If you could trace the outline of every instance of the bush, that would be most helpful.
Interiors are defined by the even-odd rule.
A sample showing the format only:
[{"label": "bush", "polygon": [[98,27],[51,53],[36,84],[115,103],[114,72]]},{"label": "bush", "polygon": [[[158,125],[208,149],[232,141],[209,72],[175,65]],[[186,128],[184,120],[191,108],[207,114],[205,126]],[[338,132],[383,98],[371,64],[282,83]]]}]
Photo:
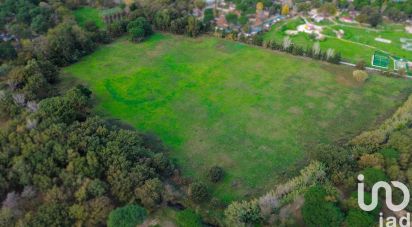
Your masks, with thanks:
[{"label": "bush", "polygon": [[353,77],[359,82],[363,82],[367,80],[368,78],[368,73],[366,71],[362,70],[355,70],[353,73]]},{"label": "bush", "polygon": [[227,219],[227,220],[231,225],[228,226],[254,226],[254,224],[258,224],[261,220],[261,215],[259,206],[257,201],[255,200],[251,200],[253,201],[247,201],[235,202],[231,203],[225,211],[225,215]]},{"label": "bush", "polygon": [[147,37],[151,35],[153,33],[152,28],[148,21],[143,17],[140,17],[132,21],[127,25],[127,29],[128,31],[131,35],[132,41],[137,42],[139,42],[143,40]]},{"label": "bush", "polygon": [[176,216],[176,224],[180,227],[201,227],[202,225],[201,219],[200,215],[196,214],[193,210],[189,209],[184,209],[186,210],[177,213]]},{"label": "bush", "polygon": [[364,60],[360,60],[358,61],[357,62],[355,68],[359,70],[364,70],[365,68],[366,63],[365,62]]},{"label": "bush", "polygon": [[108,227],[120,227],[118,226],[127,227],[134,227],[143,223],[147,216],[147,213],[145,209],[137,205],[128,205],[123,207],[114,210],[110,213],[108,221]]},{"label": "bush", "polygon": [[224,171],[222,167],[216,166],[212,166],[214,167],[211,167],[208,173],[208,177],[210,181],[215,183],[219,181],[223,178],[224,174]]},{"label": "bush", "polygon": [[205,200],[209,195],[207,187],[204,183],[200,182],[194,182],[196,183],[192,183],[189,187],[189,195],[191,199],[195,202],[201,202]]}]

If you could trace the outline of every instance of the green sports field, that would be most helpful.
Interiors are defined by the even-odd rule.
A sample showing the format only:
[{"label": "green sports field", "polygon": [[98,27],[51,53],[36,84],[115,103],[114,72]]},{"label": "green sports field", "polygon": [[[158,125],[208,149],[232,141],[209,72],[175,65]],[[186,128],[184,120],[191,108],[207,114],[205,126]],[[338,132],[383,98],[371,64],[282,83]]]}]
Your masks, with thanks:
[{"label": "green sports field", "polygon": [[134,44],[123,38],[111,44],[102,47],[76,64],[64,69],[66,83],[79,81],[90,86],[98,102],[96,111],[109,117],[119,119],[131,124],[141,131],[156,133],[171,150],[171,156],[181,168],[185,176],[204,179],[208,168],[214,165],[223,166],[227,174],[223,182],[212,186],[214,196],[226,201],[263,192],[273,186],[286,171],[291,170],[304,159],[306,151],[321,143],[328,143],[354,136],[362,130],[372,127],[391,113],[403,100],[411,85],[410,81],[373,75],[364,85],[353,80],[351,69],[241,44],[208,37],[193,39],[177,36],[156,34],[142,44]]}]

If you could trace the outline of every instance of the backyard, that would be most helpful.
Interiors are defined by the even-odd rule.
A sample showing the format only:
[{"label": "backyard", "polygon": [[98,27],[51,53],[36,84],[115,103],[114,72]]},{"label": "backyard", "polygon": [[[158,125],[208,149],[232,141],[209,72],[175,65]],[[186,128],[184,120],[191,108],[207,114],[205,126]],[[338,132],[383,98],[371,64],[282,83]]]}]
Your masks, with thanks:
[{"label": "backyard", "polygon": [[132,43],[125,37],[102,47],[76,64],[64,69],[64,79],[66,84],[75,82],[89,85],[98,103],[95,111],[111,118],[119,119],[130,124],[140,131],[153,133],[159,136],[171,150],[170,154],[182,170],[184,176],[203,179],[211,166],[218,165],[225,169],[226,175],[222,182],[212,186],[213,194],[225,202],[264,192],[270,188],[285,174],[298,168],[297,163],[305,159],[305,153],[320,143],[328,143],[346,138],[351,138],[361,131],[372,127],[391,113],[404,99],[411,87],[410,81],[379,76],[373,76],[365,83],[356,82],[352,77],[352,69],[237,43],[208,37],[194,39],[162,34],[156,34],[141,44]]}]

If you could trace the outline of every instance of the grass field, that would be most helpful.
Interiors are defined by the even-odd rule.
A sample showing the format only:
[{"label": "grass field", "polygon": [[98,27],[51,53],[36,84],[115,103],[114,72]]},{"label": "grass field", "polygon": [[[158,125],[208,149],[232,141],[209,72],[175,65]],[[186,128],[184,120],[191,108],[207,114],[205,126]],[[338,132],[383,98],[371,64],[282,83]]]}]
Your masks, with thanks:
[{"label": "grass field", "polygon": [[94,21],[99,28],[103,28],[106,26],[105,25],[100,15],[100,11],[98,9],[90,7],[83,7],[74,11],[74,15],[76,20],[80,26],[84,26],[84,24],[88,21]]},{"label": "grass field", "polygon": [[391,113],[402,101],[411,86],[411,81],[373,76],[364,85],[352,80],[352,69],[253,47],[244,44],[206,37],[195,39],[169,35],[156,34],[144,43],[134,44],[123,38],[111,44],[102,47],[76,64],[64,69],[66,83],[80,81],[90,86],[98,102],[96,112],[125,121],[142,131],[156,133],[171,149],[171,156],[183,170],[184,175],[203,179],[208,169],[214,165],[223,166],[227,174],[222,183],[212,186],[214,195],[225,201],[263,192],[273,186],[283,174],[294,167],[296,163],[304,159],[305,152],[320,143],[327,143],[354,136],[364,129],[372,127],[380,120]]},{"label": "grass field", "polygon": [[[357,61],[361,59],[365,60],[370,65],[372,54],[377,50],[384,51],[396,56],[408,59],[412,61],[412,51],[408,51],[401,48],[401,43],[400,38],[405,38],[412,39],[412,34],[405,33],[404,26],[392,24],[381,26],[379,28],[375,29],[361,27],[357,25],[327,22],[324,21],[317,24],[323,26],[323,34],[327,36],[325,40],[320,42],[321,48],[325,51],[329,48],[335,49],[337,51],[341,52],[343,58],[347,61],[355,63]],[[296,30],[297,26],[305,22],[299,18],[294,18],[289,20],[283,21],[273,26],[271,30],[265,34],[265,40],[274,40],[280,43],[286,35],[285,30]],[[314,42],[307,34],[299,33],[298,35],[291,37],[294,43],[303,47],[312,46]],[[342,39],[337,38],[333,30],[343,30],[344,32]],[[374,39],[378,37],[393,41],[390,44],[379,42]]]}]

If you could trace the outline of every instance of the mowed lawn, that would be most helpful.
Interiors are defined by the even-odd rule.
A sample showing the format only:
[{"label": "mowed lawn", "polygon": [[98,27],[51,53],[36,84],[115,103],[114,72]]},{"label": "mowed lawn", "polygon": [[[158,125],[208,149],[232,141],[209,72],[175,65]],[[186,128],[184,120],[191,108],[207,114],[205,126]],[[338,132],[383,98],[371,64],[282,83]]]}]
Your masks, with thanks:
[{"label": "mowed lawn", "polygon": [[306,151],[321,143],[329,143],[354,136],[362,130],[370,128],[390,114],[403,101],[412,82],[405,80],[374,76],[364,84],[359,84],[352,79],[351,69],[241,44],[208,37],[193,39],[177,36],[157,34],[141,44],[134,44],[123,38],[100,48],[96,52],[64,70],[66,80],[76,79],[90,86],[98,102],[96,111],[110,117],[120,119],[134,126],[140,131],[155,133],[171,148],[171,155],[183,171],[183,175],[205,180],[207,170],[214,165],[223,166],[226,172],[223,182],[212,186],[214,195],[223,200],[228,201],[267,190],[277,182],[282,175],[304,159]]}]

